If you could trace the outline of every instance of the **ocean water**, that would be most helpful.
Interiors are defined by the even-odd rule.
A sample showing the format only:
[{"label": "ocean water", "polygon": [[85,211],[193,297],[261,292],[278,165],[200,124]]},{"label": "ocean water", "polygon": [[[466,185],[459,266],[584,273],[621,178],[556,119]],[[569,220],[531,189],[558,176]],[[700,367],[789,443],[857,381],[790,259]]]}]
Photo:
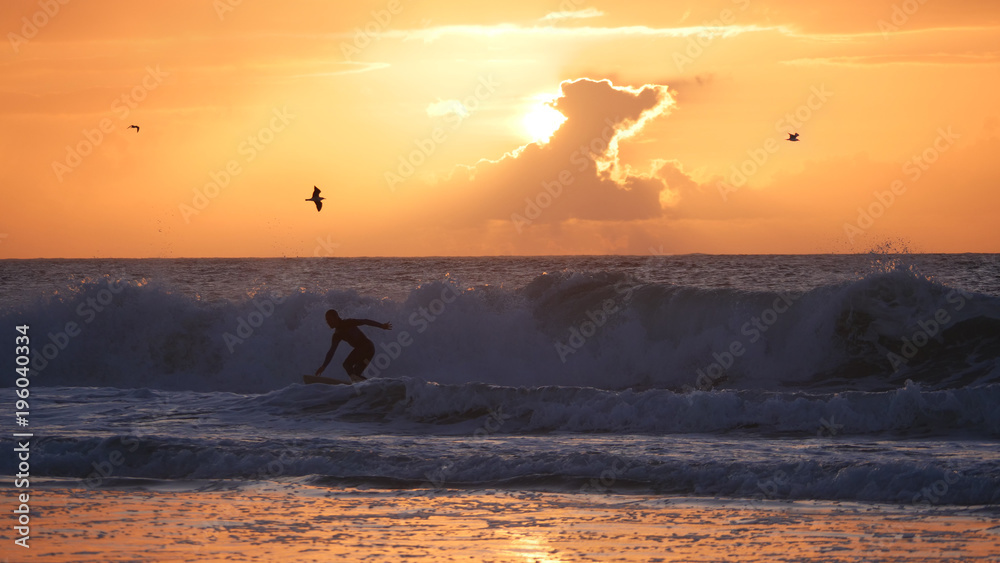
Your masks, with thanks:
[{"label": "ocean water", "polygon": [[[729,499],[830,500],[949,506],[991,505],[1000,500],[1000,255],[874,255],[360,259],[66,260],[0,261],[0,325],[9,340],[0,356],[10,375],[0,382],[6,412],[16,411],[15,327],[27,325],[31,345],[27,425],[12,431],[32,432],[31,479],[69,479],[91,489],[148,483],[292,483],[331,487],[403,489],[434,494],[458,488],[699,496]],[[322,316],[331,307],[345,316],[393,322],[393,331],[364,327],[378,352],[366,382],[352,386],[303,385],[302,377],[320,367],[331,336]],[[349,350],[343,345],[324,375],[345,378],[340,365]],[[16,457],[0,455],[0,474],[17,474]],[[16,448],[10,431],[0,438],[0,450]]]}]

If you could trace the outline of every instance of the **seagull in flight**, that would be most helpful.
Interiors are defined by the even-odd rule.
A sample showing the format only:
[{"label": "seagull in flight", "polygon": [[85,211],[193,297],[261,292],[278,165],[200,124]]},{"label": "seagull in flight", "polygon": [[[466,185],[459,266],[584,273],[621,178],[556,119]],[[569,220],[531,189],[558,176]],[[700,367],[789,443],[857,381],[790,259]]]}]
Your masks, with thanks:
[{"label": "seagull in flight", "polygon": [[789,137],[785,140],[795,142],[799,141],[798,136],[799,138],[799,133],[789,133]]},{"label": "seagull in flight", "polygon": [[130,128],[135,128],[137,133],[139,132],[139,126],[135,125],[131,125],[127,128],[132,129]]},{"label": "seagull in flight", "polygon": [[322,200],[325,199],[319,195],[321,191],[318,187],[314,186],[314,191],[312,197],[304,201],[311,201],[315,202],[316,206],[318,212],[321,211],[322,205]]}]

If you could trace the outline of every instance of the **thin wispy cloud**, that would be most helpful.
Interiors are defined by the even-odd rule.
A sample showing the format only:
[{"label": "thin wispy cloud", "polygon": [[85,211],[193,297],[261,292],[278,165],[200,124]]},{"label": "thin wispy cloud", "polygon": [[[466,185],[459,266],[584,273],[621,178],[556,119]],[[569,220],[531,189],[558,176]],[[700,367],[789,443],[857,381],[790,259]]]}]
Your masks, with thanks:
[{"label": "thin wispy cloud", "polygon": [[380,33],[376,37],[406,40],[420,40],[428,43],[447,38],[485,38],[508,37],[512,39],[541,38],[623,38],[631,36],[640,37],[682,38],[698,35],[712,38],[721,37],[726,38],[748,33],[767,31],[776,31],[787,32],[786,28],[779,26],[738,25],[720,26],[697,26],[666,28],[643,26],[593,27],[559,27],[550,25],[538,26],[525,26],[512,24],[487,25],[459,25],[409,30],[388,30]]},{"label": "thin wispy cloud", "polygon": [[860,40],[869,39],[876,39],[883,43],[887,36],[893,37],[912,37],[951,36],[955,34],[959,34],[964,37],[981,35],[989,38],[1000,31],[1000,26],[938,26],[936,27],[918,27],[900,29],[887,32],[874,28],[870,31],[860,31],[849,33],[825,33],[819,32],[811,33],[785,27],[787,36],[796,39],[805,39],[813,41],[831,43],[854,43]]},{"label": "thin wispy cloud", "polygon": [[959,54],[941,53],[917,55],[869,55],[820,57],[796,59],[781,62],[781,64],[802,66],[815,65],[850,66],[918,65],[944,65],[995,64],[1000,63],[1000,52],[992,53],[970,54]]},{"label": "thin wispy cloud", "polygon": [[462,102],[454,99],[449,100],[440,100],[428,105],[426,112],[429,117],[443,117],[449,115],[455,115],[465,118],[471,113]]},{"label": "thin wispy cloud", "polygon": [[326,71],[290,75],[286,78],[321,78],[341,75],[356,74],[380,70],[389,68],[393,65],[383,62],[371,62],[367,63],[361,62],[345,62],[336,64],[339,66],[344,66],[348,67],[340,70]]},{"label": "thin wispy cloud", "polygon": [[605,13],[592,7],[582,10],[552,12],[541,18],[541,21],[560,21],[593,18],[603,16]]}]

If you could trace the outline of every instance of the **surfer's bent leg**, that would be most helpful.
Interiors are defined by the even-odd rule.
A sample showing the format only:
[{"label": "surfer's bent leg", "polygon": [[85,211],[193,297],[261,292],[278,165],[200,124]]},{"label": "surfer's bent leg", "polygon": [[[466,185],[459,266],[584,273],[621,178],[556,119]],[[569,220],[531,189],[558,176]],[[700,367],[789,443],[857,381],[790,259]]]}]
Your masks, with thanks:
[{"label": "surfer's bent leg", "polygon": [[351,377],[352,381],[362,381],[367,379],[362,374],[369,364],[375,353],[375,349],[373,344],[369,342],[366,344],[358,347],[353,350],[344,361],[343,366],[348,375]]}]

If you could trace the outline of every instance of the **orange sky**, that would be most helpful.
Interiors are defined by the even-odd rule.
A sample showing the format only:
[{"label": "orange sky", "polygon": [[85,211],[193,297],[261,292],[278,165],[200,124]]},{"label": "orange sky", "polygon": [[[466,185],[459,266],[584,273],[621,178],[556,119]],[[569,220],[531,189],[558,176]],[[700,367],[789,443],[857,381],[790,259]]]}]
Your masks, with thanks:
[{"label": "orange sky", "polygon": [[[412,0],[363,2],[231,0],[118,1],[114,0],[5,0],[0,6],[0,121],[0,190],[0,258],[83,257],[334,256],[863,252],[888,242],[915,252],[1000,252],[1000,164],[1000,5],[993,0],[848,0],[832,3],[779,0],[661,1],[517,0],[500,3]],[[315,184],[326,199],[321,213],[306,200]],[[794,130],[802,137],[795,143],[783,140]]]}]

